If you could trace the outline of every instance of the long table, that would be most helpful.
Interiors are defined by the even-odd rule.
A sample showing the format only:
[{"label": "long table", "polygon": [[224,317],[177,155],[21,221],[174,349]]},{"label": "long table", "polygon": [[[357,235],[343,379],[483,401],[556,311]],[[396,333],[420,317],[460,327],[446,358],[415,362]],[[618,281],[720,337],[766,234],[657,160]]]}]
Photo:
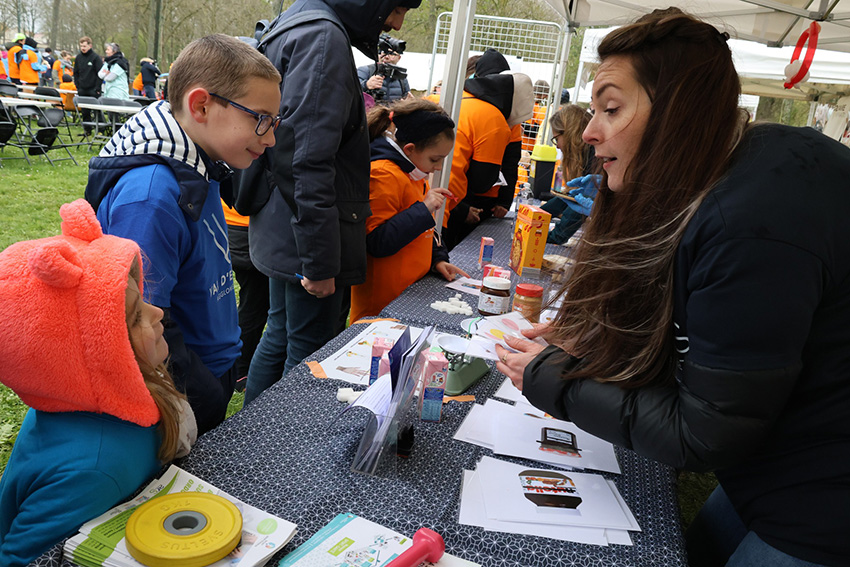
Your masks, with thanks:
[{"label": "long table", "polygon": [[[448,552],[488,567],[687,566],[676,495],[676,478],[673,469],[618,448],[622,475],[610,475],[638,520],[643,532],[631,534],[635,545],[605,547],[563,542],[546,538],[485,531],[481,528],[457,524],[462,471],[474,469],[482,456],[492,454],[491,450],[451,439],[470,409],[472,402],[451,402],[445,405],[441,423],[416,423],[414,451],[409,459],[399,459],[394,478],[369,477],[349,470],[368,417],[365,409],[355,409],[335,419],[344,406],[335,400],[337,388],[350,385],[338,381],[314,378],[305,362],[300,364],[247,407],[204,436],[178,465],[242,500],[298,524],[296,537],[269,562],[270,566],[305,541],[339,513],[352,512],[409,536],[424,525],[443,535]],[[437,323],[447,331],[454,322],[428,307],[422,294],[441,295],[444,282],[436,278],[419,281],[386,309],[406,322]],[[510,232],[510,221],[487,221],[451,254],[453,262],[468,265],[482,233],[501,239],[503,231]],[[479,404],[492,396],[505,378],[494,369],[468,391]],[[357,323],[306,359],[320,361],[332,354],[366,326]],[[61,561],[59,545],[36,564],[47,567],[72,565]],[[496,261],[503,260],[498,239]],[[533,461],[504,459],[526,464]]]}]

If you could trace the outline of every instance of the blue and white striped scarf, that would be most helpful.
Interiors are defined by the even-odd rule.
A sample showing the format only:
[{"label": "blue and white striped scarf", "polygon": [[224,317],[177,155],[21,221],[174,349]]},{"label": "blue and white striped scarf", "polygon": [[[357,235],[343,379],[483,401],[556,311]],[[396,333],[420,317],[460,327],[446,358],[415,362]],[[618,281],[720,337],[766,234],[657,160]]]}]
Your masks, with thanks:
[{"label": "blue and white striped scarf", "polygon": [[98,157],[135,156],[149,154],[161,155],[182,162],[198,171],[204,178],[208,179],[207,168],[195,144],[180,126],[173,115],[169,103],[165,101],[159,101],[148,106],[128,120],[113,136],[100,152]]}]

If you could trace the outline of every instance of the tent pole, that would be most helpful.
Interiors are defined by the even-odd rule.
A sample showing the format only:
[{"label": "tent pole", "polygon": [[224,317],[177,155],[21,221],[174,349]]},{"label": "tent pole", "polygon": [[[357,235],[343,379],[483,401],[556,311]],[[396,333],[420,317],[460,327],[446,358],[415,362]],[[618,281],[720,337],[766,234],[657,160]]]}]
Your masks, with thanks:
[{"label": "tent pole", "polygon": [[548,144],[550,129],[551,107],[560,108],[560,102],[561,92],[565,80],[571,43],[576,30],[569,22],[562,43],[562,48],[558,67],[555,80],[553,81],[552,94],[554,95],[551,106],[547,110],[546,116],[542,125],[543,131],[542,140],[542,144]]},{"label": "tent pole", "polygon": [[[440,102],[446,112],[457,124],[459,116],[466,66],[471,38],[471,34],[477,0],[456,0],[454,4],[447,50],[443,74]],[[433,174],[431,186],[447,188],[449,184],[452,160],[451,152],[444,160],[442,170]],[[435,232],[440,240],[445,210],[445,201],[443,205],[435,214]]]},{"label": "tent pole", "polygon": [[810,101],[810,106],[806,125],[810,127],[814,125],[814,120],[816,108],[818,104],[817,100]]}]

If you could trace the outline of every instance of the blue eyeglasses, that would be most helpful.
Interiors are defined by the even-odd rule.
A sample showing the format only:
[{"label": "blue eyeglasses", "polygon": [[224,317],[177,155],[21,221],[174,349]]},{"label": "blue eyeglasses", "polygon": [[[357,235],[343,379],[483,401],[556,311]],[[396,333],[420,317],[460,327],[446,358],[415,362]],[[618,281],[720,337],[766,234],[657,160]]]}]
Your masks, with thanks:
[{"label": "blue eyeglasses", "polygon": [[224,101],[232,106],[249,114],[257,119],[257,125],[255,132],[258,136],[262,136],[267,133],[271,129],[276,130],[282,121],[282,116],[273,116],[259,113],[224,97],[214,93],[210,93],[210,95]]}]

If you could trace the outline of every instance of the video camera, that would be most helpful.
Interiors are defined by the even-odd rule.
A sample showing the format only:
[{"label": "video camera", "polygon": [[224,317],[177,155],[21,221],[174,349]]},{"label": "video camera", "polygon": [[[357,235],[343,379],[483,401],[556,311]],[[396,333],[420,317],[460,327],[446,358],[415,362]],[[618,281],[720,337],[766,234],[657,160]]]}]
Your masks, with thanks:
[{"label": "video camera", "polygon": [[380,63],[376,65],[375,74],[383,77],[387,80],[402,80],[407,78],[407,69],[402,67],[385,63]]},{"label": "video camera", "polygon": [[395,38],[386,34],[381,34],[379,38],[378,47],[379,53],[396,53],[400,55],[402,54],[406,48],[406,42],[403,40]]}]

